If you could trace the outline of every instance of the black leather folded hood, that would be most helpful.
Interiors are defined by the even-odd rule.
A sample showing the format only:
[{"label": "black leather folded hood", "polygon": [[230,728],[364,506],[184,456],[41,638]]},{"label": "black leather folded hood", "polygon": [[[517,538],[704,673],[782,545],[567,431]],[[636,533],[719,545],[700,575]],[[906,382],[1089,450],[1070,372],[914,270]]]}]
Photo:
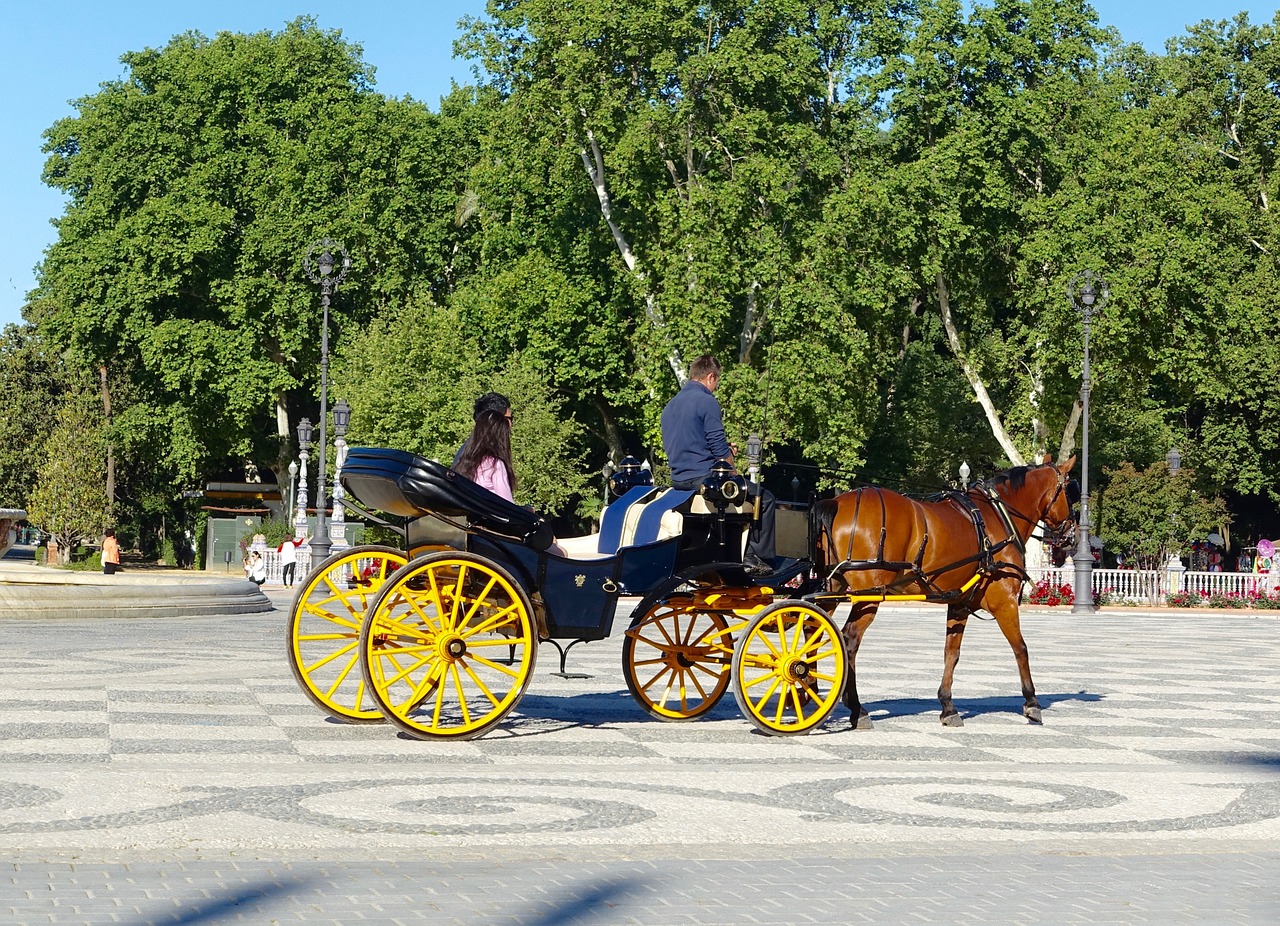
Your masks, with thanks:
[{"label": "black leather folded hood", "polygon": [[407,518],[419,517],[431,513],[451,518],[465,519],[472,528],[521,541],[536,550],[546,549],[555,540],[550,525],[537,513],[513,504],[487,490],[440,463],[407,452],[389,449],[357,447],[350,449],[342,470],[341,481],[345,490],[364,506]]}]

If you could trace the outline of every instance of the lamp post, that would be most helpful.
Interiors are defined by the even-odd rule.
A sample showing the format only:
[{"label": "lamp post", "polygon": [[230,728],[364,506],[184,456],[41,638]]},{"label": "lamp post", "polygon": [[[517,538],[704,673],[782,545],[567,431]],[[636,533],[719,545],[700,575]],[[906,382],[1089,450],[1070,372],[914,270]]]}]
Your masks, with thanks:
[{"label": "lamp post", "polygon": [[333,512],[331,530],[332,547],[340,550],[348,548],[345,531],[345,511],[342,500],[345,493],[340,480],[342,469],[347,457],[348,448],[345,438],[350,418],[350,407],[345,399],[339,399],[335,404],[333,410],[335,438],[335,471],[333,493]]},{"label": "lamp post", "polygon": [[1068,296],[1073,307],[1081,314],[1083,322],[1083,359],[1081,392],[1082,408],[1082,457],[1080,513],[1077,548],[1074,557],[1075,592],[1073,614],[1093,613],[1092,579],[1093,558],[1089,535],[1090,529],[1088,506],[1089,446],[1089,404],[1091,387],[1089,357],[1089,338],[1092,319],[1099,314],[1109,299],[1109,289],[1104,279],[1087,270],[1075,275],[1068,286]]},{"label": "lamp post", "polygon": [[307,517],[307,507],[308,495],[307,476],[309,453],[312,435],[312,425],[310,419],[303,417],[297,425],[297,432],[300,456],[299,477],[296,502],[297,506],[294,519],[296,536],[304,537],[308,536],[309,527]]},{"label": "lamp post", "polygon": [[288,468],[289,478],[289,483],[288,494],[286,498],[286,510],[292,519],[295,508],[295,500],[296,482],[299,469],[298,465],[296,461],[290,461]]},{"label": "lamp post", "polygon": [[1166,455],[1166,461],[1170,473],[1177,473],[1180,469],[1181,459],[1180,452],[1175,447],[1170,449]]},{"label": "lamp post", "polygon": [[962,489],[962,491],[967,492],[971,473],[971,470],[968,462],[963,460],[959,468],[959,473]]},{"label": "lamp post", "polygon": [[[304,272],[311,281],[320,285],[323,314],[321,337],[321,384],[319,430],[319,465],[316,495],[317,520],[315,534],[311,545],[320,561],[327,558],[331,547],[325,511],[325,487],[327,440],[326,434],[327,420],[328,326],[331,295],[349,273],[351,262],[348,252],[338,243],[326,237],[311,245],[304,256],[303,263]],[[341,267],[335,265],[335,250],[341,258]]]}]

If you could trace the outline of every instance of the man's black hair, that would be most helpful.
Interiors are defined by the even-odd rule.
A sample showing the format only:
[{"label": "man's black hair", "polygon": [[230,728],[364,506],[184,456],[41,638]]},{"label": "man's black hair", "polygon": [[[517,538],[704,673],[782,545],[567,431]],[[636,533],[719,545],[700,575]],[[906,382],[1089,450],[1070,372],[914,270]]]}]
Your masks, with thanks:
[{"label": "man's black hair", "polygon": [[483,412],[490,411],[504,416],[511,406],[509,399],[500,393],[490,392],[481,396],[475,401],[473,414],[473,418],[477,417]]}]

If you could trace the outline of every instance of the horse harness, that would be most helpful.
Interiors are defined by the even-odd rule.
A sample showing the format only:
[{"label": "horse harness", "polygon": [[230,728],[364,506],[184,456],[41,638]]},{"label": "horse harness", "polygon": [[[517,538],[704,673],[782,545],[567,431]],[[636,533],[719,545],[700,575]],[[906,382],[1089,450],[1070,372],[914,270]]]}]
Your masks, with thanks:
[{"label": "horse harness", "polygon": [[[913,562],[893,562],[885,559],[885,545],[887,537],[887,513],[882,488],[870,487],[858,490],[852,523],[857,524],[864,492],[874,491],[881,508],[881,528],[876,559],[853,560],[852,556],[857,530],[850,531],[849,544],[844,559],[828,573],[827,582],[848,572],[872,569],[899,572],[898,579],[868,591],[875,594],[887,594],[915,582],[925,589],[928,599],[936,601],[963,601],[969,605],[980,593],[980,589],[994,579],[1013,577],[1026,580],[1028,575],[1023,565],[996,560],[997,555],[1012,544],[1025,557],[1025,546],[1014,525],[1014,516],[1035,524],[1030,517],[1010,507],[988,482],[982,481],[970,492],[950,491],[942,494],[968,515],[974,527],[979,549],[976,554],[956,561],[934,571],[933,576],[939,576],[975,562],[979,582],[957,590],[941,590],[922,566],[929,539],[927,528]],[[997,513],[1008,535],[1005,539],[993,543],[987,531],[982,511],[971,495],[978,490]],[[1057,472],[1058,487],[1045,510],[1051,509],[1067,482],[1062,473]]]}]

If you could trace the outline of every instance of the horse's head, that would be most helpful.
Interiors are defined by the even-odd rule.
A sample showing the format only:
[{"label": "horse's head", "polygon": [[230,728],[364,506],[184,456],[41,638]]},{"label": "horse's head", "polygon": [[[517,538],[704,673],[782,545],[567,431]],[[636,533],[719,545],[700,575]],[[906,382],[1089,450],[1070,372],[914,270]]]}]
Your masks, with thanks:
[{"label": "horse's head", "polygon": [[1041,468],[1049,477],[1044,480],[1046,484],[1042,498],[1041,519],[1046,526],[1050,541],[1056,545],[1068,543],[1074,530],[1074,506],[1080,501],[1081,493],[1079,482],[1069,476],[1077,458],[1073,456],[1061,464],[1046,463]]},{"label": "horse's head", "polygon": [[1043,521],[1052,542],[1059,544],[1069,538],[1074,528],[1073,506],[1080,500],[1080,486],[1069,474],[1076,462],[1075,456],[1060,464],[1047,463],[1037,466],[1016,468],[996,480],[995,489],[1008,506],[1023,521],[1028,535],[1035,523]]}]

